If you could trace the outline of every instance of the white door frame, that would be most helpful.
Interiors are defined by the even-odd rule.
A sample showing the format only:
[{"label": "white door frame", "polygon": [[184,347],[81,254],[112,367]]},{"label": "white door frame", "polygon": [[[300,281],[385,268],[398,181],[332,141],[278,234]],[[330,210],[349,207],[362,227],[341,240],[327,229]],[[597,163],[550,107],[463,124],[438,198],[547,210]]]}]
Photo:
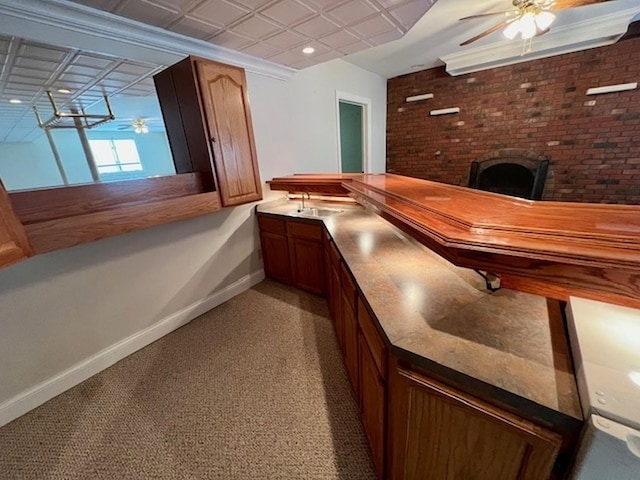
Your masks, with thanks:
[{"label": "white door frame", "polygon": [[364,173],[371,173],[371,153],[372,149],[371,140],[372,135],[371,116],[371,100],[372,99],[336,90],[336,115],[337,137],[337,171],[342,173],[340,126],[340,110],[339,105],[341,101],[361,106],[363,107],[363,167]]}]

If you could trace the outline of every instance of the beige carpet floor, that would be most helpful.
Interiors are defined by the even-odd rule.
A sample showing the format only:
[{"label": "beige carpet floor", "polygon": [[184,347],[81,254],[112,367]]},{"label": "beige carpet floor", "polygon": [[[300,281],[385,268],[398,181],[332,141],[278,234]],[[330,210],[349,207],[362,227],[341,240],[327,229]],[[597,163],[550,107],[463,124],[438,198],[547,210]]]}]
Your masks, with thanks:
[{"label": "beige carpet floor", "polygon": [[0,429],[0,479],[370,479],[375,478],[355,399],[351,394],[324,300],[267,280],[7,425]]}]

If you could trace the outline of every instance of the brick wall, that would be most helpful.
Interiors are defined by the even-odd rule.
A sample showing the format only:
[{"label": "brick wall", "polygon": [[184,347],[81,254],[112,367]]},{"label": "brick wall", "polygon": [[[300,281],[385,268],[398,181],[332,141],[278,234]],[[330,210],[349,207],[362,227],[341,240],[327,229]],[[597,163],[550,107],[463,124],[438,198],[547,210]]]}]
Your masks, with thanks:
[{"label": "brick wall", "polygon": [[[585,96],[586,88],[640,81],[640,38],[633,38],[610,46],[454,77],[448,75],[441,66],[388,80],[387,149],[387,171],[459,185],[467,185],[470,162],[491,151],[506,148],[522,149],[550,158],[550,168],[543,198],[549,200],[640,204],[640,90],[592,96]],[[429,117],[429,110],[458,106],[460,114]],[[411,103],[405,103],[405,97],[429,92],[434,94],[434,99]]]}]

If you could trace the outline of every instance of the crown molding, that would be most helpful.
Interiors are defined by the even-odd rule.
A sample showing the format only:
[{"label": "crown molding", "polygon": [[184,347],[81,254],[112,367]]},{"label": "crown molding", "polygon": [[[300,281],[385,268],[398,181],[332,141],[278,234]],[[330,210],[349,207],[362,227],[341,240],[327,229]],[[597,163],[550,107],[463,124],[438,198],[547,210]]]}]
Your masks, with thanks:
[{"label": "crown molding", "polygon": [[0,34],[14,36],[44,43],[85,50],[91,50],[116,56],[157,64],[170,65],[190,54],[241,67],[250,72],[283,80],[290,78],[297,70],[207,42],[189,37],[65,0],[0,0]]},{"label": "crown molding", "polygon": [[531,52],[522,55],[522,41],[514,40],[505,40],[487,45],[439,57],[446,65],[446,71],[451,75],[455,76],[538,59],[613,44],[626,33],[629,23],[640,11],[640,7],[637,6],[606,15],[580,22],[555,28],[543,36],[534,38]]}]

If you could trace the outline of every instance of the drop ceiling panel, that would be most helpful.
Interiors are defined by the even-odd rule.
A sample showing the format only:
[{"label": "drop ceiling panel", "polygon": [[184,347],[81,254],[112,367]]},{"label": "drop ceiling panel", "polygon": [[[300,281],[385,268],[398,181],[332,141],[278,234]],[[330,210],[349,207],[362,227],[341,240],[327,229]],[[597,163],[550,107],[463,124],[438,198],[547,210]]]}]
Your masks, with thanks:
[{"label": "drop ceiling panel", "polygon": [[341,25],[347,25],[358,22],[371,16],[377,13],[371,4],[367,3],[363,0],[352,0],[329,11],[327,15],[331,18],[335,20]]},{"label": "drop ceiling panel", "polygon": [[106,58],[100,58],[95,56],[91,56],[87,55],[77,54],[71,64],[82,66],[93,67],[99,69],[103,69],[110,65],[114,61]]},{"label": "drop ceiling panel", "polygon": [[[292,50],[301,45],[309,42],[310,40],[308,37],[292,31],[285,31],[267,39],[265,43],[271,46],[278,48],[280,52]],[[301,50],[299,47],[297,50]]]},{"label": "drop ceiling panel", "polygon": [[[425,13],[424,1],[416,0],[400,5],[396,8],[390,9],[392,16],[400,22],[405,27],[409,28],[415,24],[415,22]],[[435,3],[435,0],[430,0],[429,3]]]},{"label": "drop ceiling panel", "polygon": [[209,0],[190,13],[190,16],[215,24],[229,25],[247,14],[249,11],[238,6],[229,3],[223,0]]},{"label": "drop ceiling panel", "polygon": [[396,30],[393,30],[368,38],[368,42],[374,45],[380,45],[394,41],[402,38],[402,34]]},{"label": "drop ceiling panel", "polygon": [[359,41],[358,37],[353,34],[345,30],[341,30],[337,32],[324,37],[320,38],[320,41],[324,44],[330,47],[335,49],[339,49],[344,46],[353,44]]},{"label": "drop ceiling panel", "polygon": [[313,5],[322,10],[329,10],[339,5],[347,3],[352,0],[308,0],[307,3]]},{"label": "drop ceiling panel", "polygon": [[178,10],[170,10],[165,7],[141,1],[125,2],[121,8],[115,10],[114,13],[136,20],[156,26],[165,27],[178,12]]},{"label": "drop ceiling panel", "polygon": [[253,39],[258,40],[264,37],[268,37],[282,30],[280,26],[264,17],[257,15],[244,21],[235,27],[234,27],[232,31]]},{"label": "drop ceiling panel", "polygon": [[362,38],[370,38],[395,29],[395,25],[382,16],[375,16],[363,22],[351,26],[349,29],[357,34]]},{"label": "drop ceiling panel", "polygon": [[212,43],[229,48],[237,50],[241,50],[254,43],[252,39],[239,34],[235,33],[231,31],[224,31],[212,39]]},{"label": "drop ceiling panel", "polygon": [[170,30],[171,30],[177,33],[198,39],[203,39],[208,38],[222,30],[222,26],[209,23],[187,16],[185,16],[175,23],[171,25]]},{"label": "drop ceiling panel", "polygon": [[295,29],[302,34],[312,38],[319,38],[339,30],[338,25],[327,18],[323,16],[317,16],[296,26]]},{"label": "drop ceiling panel", "polygon": [[257,57],[268,58],[279,53],[281,50],[266,43],[256,43],[244,49],[244,52]]},{"label": "drop ceiling panel", "polygon": [[314,15],[314,11],[307,6],[294,0],[282,0],[263,10],[263,14],[284,25],[293,25],[306,19]]},{"label": "drop ceiling panel", "polygon": [[254,11],[258,11],[268,5],[274,3],[274,0],[235,0],[235,2],[244,6]]},{"label": "drop ceiling panel", "polygon": [[[302,65],[309,66],[337,57],[399,38],[431,7],[435,0],[176,0],[116,0],[109,2],[101,0],[74,0],[80,3],[198,39],[298,68]],[[319,41],[321,49],[310,55],[301,57],[301,48]],[[329,55],[326,49],[333,50],[333,54]]]}]

